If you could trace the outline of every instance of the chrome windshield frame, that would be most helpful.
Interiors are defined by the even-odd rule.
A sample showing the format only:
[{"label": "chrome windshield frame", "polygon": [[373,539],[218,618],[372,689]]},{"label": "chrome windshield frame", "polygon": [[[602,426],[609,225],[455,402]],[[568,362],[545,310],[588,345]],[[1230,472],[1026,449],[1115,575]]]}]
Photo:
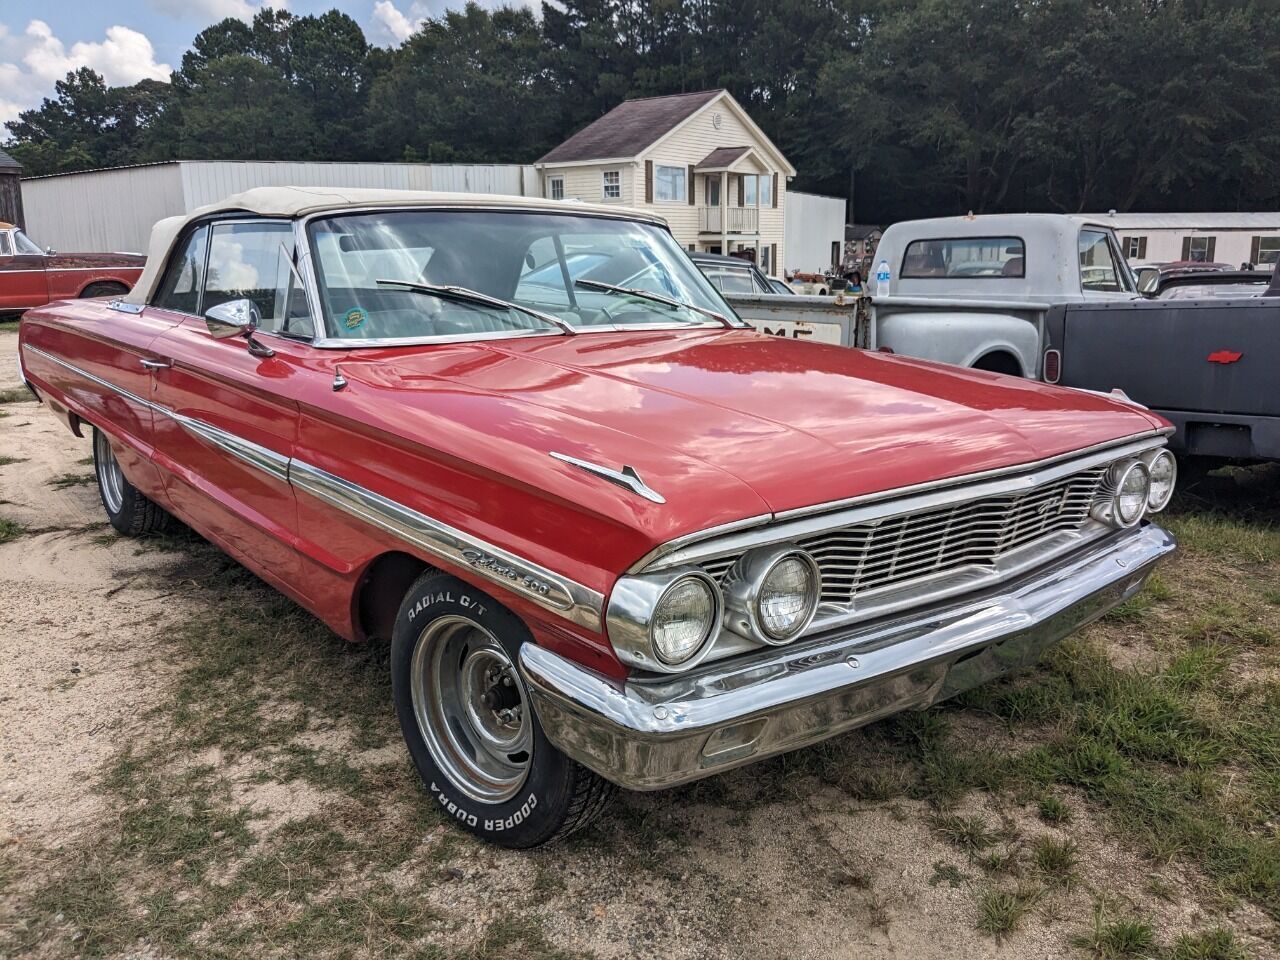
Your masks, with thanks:
[{"label": "chrome windshield frame", "polygon": [[[379,338],[348,338],[328,335],[329,319],[321,304],[319,280],[310,239],[310,225],[316,221],[342,216],[399,212],[450,212],[547,214],[644,224],[671,233],[665,220],[638,212],[612,214],[604,212],[567,209],[562,202],[549,201],[544,205],[512,207],[495,204],[466,205],[433,203],[384,205],[370,204],[328,208],[294,218],[295,243],[297,267],[304,278],[308,305],[314,316],[319,318],[318,330],[323,332],[310,341],[310,346],[321,349],[348,350],[366,348],[421,346],[566,335],[559,329],[537,329],[415,337]],[[729,311],[723,315],[729,324],[709,318],[703,323],[661,321],[645,324],[598,324],[572,327],[576,335],[616,332],[693,331],[737,329],[752,330],[720,296]],[[701,272],[697,265],[690,261],[691,269]]]}]

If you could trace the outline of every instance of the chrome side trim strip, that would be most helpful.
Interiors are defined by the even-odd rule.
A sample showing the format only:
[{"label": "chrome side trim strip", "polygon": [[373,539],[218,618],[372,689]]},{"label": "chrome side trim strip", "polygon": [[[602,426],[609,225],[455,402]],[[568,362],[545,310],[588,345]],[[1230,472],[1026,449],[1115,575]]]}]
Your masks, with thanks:
[{"label": "chrome side trim strip", "polygon": [[187,431],[256,469],[315,496],[336,507],[442,559],[474,570],[476,576],[504,587],[581,626],[598,632],[601,628],[604,603],[603,594],[451,526],[302,461],[290,458],[200,420],[149,402],[85,370],[26,343],[23,348],[178,423]]},{"label": "chrome side trim strip", "polygon": [[850,499],[791,510],[742,522],[742,526],[726,525],[682,537],[654,548],[626,571],[630,574],[692,563],[716,555],[885,517],[1001,494],[1026,490],[1069,474],[1123,456],[1145,452],[1162,444],[1170,429],[1148,431],[1028,464],[1024,464],[888,490]]},{"label": "chrome side trim strip", "polygon": [[24,343],[22,349],[44,358],[96,384],[121,396],[130,401],[155,412],[168,415],[169,411],[110,382],[41,349]]},{"label": "chrome side trim strip", "polygon": [[572,465],[612,483],[625,488],[650,501],[659,504],[665,504],[665,498],[646,484],[635,469],[625,464],[620,471],[561,453],[552,451],[548,454],[553,458]]},{"label": "chrome side trim strip", "polygon": [[472,569],[476,575],[499,585],[592,630],[600,630],[604,598],[602,594],[449,525],[295,458],[289,466],[289,483],[356,517],[445,560]]},{"label": "chrome side trim strip", "polygon": [[290,458],[197,419],[189,417],[161,407],[154,408],[176,422],[194,436],[213,445],[250,466],[258,469],[283,482],[288,483]]}]

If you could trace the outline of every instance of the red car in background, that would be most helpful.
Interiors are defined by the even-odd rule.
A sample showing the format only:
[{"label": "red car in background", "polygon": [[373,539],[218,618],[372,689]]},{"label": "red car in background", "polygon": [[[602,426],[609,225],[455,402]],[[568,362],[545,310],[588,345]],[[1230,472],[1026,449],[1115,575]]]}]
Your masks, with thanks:
[{"label": "red car in background", "polygon": [[20,325],[21,374],[50,410],[78,434],[91,435],[102,503],[115,530],[137,536],[178,517],[350,640],[389,639],[392,696],[410,755],[432,796],[459,825],[499,845],[533,847],[582,826],[601,810],[616,784],[641,791],[674,786],[821,740],[904,709],[921,709],[1036,659],[1045,648],[1133,595],[1175,543],[1147,517],[1168,503],[1176,474],[1164,419],[1120,398],[895,356],[762,335],[747,328],[656,217],[616,207],[510,197],[315,188],[256,189],[156,226],[147,271],[127,298],[32,309]]},{"label": "red car in background", "polygon": [[0,221],[0,315],[16,313],[57,300],[126,294],[132,288],[142,271],[145,261],[142,255],[123,253],[61,253],[42,249],[14,225]]}]

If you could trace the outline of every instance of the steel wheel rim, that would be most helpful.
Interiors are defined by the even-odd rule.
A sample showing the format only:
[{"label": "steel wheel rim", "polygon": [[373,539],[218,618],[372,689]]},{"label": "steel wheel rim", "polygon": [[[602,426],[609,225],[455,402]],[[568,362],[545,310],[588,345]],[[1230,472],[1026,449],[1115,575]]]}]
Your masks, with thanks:
[{"label": "steel wheel rim", "polygon": [[103,499],[109,513],[116,514],[121,511],[123,504],[123,492],[124,478],[119,464],[112,451],[106,435],[100,431],[95,435],[96,471]]},{"label": "steel wheel rim", "polygon": [[437,767],[468,797],[487,804],[502,803],[514,797],[527,779],[532,757],[532,733],[529,701],[519,672],[498,640],[487,630],[464,616],[449,616],[436,619],[420,633],[410,664],[410,684],[417,727]]}]

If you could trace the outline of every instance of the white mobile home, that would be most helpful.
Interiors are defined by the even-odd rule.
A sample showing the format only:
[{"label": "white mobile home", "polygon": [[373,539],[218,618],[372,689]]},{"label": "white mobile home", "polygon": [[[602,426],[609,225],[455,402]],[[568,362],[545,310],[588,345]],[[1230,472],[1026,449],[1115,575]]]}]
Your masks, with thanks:
[{"label": "white mobile home", "polygon": [[1270,270],[1280,258],[1280,212],[1226,213],[1131,213],[1098,215],[1099,219],[1113,225],[1121,242],[1122,250],[1132,265],[1187,260],[1225,263],[1235,267],[1248,263]]},{"label": "white mobile home", "polygon": [[839,198],[791,191],[788,195],[785,212],[785,233],[787,240],[783,262],[786,272],[822,273],[830,269],[839,269],[843,258],[843,241],[845,230],[846,200]]}]

